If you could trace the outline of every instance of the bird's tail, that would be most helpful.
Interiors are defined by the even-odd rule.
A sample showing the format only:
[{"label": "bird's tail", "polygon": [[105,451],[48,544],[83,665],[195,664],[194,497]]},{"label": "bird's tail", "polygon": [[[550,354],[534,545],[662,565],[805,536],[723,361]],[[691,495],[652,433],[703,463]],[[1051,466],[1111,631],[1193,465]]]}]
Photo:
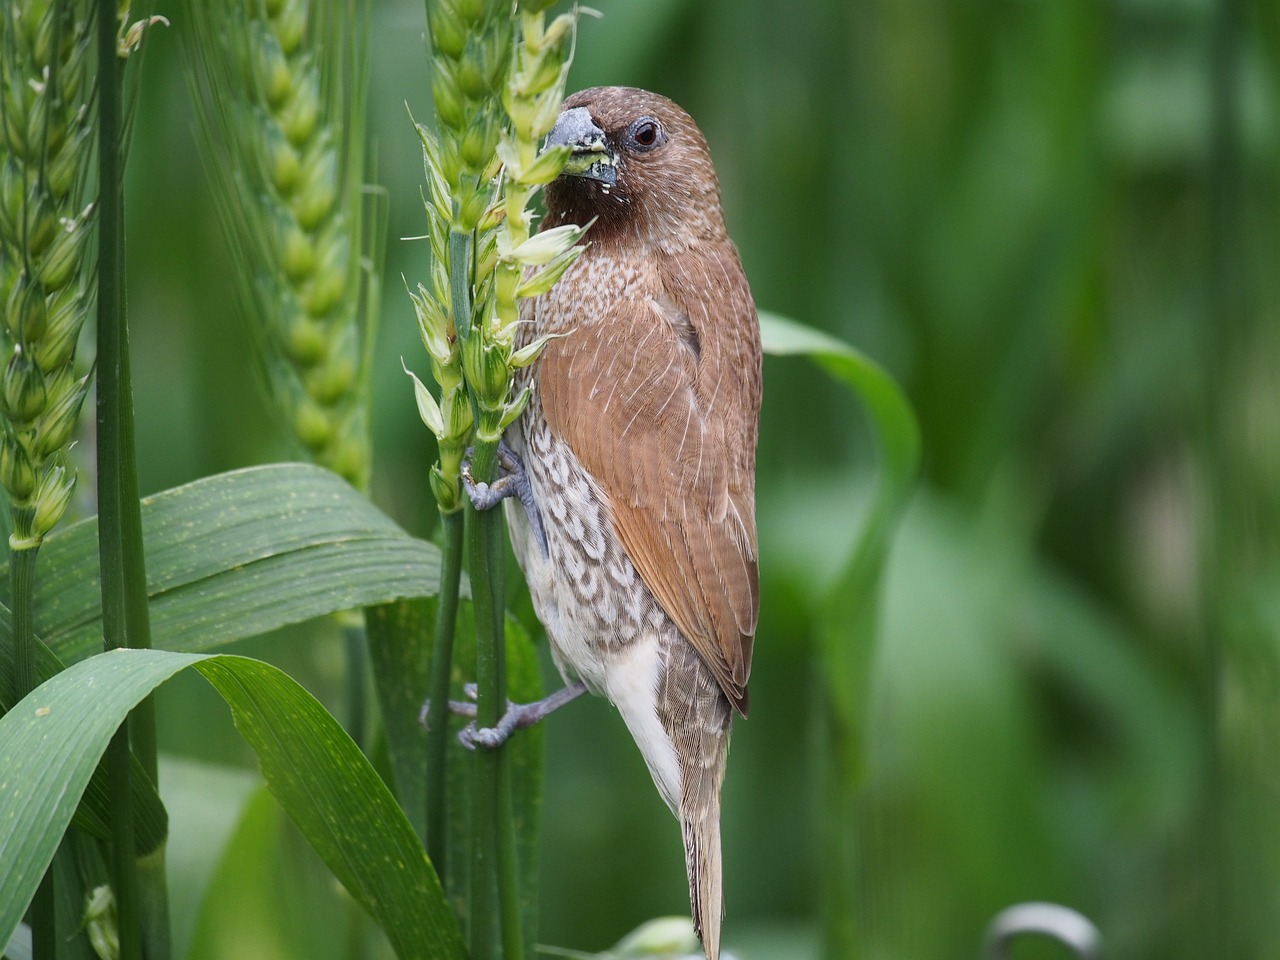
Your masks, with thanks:
[{"label": "bird's tail", "polygon": [[708,960],[718,960],[723,912],[723,891],[719,791],[717,782],[714,803],[695,809],[682,804],[680,815],[692,914],[695,930],[703,944]]},{"label": "bird's tail", "polygon": [[681,824],[693,922],[709,960],[719,959],[721,926],[724,907],[720,821],[721,793],[729,745],[732,708],[711,673],[686,644],[684,669],[668,672],[668,684],[675,677],[682,677],[684,690],[668,692],[675,694],[667,703],[679,702],[680,708],[667,716],[680,767],[681,782],[677,815]]}]

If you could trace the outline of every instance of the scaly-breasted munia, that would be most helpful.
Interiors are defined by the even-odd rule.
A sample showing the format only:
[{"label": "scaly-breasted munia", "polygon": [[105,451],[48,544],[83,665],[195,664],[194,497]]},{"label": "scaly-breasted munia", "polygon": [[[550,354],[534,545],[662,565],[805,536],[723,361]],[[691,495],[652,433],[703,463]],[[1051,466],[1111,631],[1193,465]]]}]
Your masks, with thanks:
[{"label": "scaly-breasted munia", "polygon": [[[505,439],[522,464],[525,510],[510,508],[511,538],[557,664],[565,677],[610,700],[623,716],[666,803],[682,826],[693,919],[710,960],[718,958],[723,903],[720,828],[721,791],[733,712],[747,715],[747,686],[759,605],[754,478],[761,386],[761,350],[756,309],[736,251],[725,230],[717,178],[704,137],[688,114],[669,99],[637,88],[587,89],[568,98],[547,144],[571,148],[565,172],[546,188],[546,227],[590,223],[587,249],[550,292],[524,304],[519,344],[556,334],[522,378],[533,385],[532,399]],[[553,701],[571,699],[575,684]]]}]

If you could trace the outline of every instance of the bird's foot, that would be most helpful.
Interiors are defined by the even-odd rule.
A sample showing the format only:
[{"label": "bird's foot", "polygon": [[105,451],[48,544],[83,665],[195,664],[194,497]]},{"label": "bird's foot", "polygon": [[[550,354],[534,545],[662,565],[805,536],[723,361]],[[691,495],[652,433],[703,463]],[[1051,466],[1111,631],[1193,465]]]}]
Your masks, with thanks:
[{"label": "bird's foot", "polygon": [[479,511],[491,509],[508,497],[516,497],[521,501],[534,536],[545,558],[549,553],[539,510],[521,458],[506,444],[505,440],[499,440],[497,452],[499,475],[491,484],[475,480],[472,471],[472,450],[468,449],[461,466],[461,477],[463,486],[475,509]]},{"label": "bird's foot", "polygon": [[[508,703],[508,708],[494,727],[477,728],[474,720],[458,733],[459,741],[470,751],[480,747],[492,749],[504,744],[516,730],[532,726],[560,707],[572,701],[586,691],[585,685],[580,681],[568,685],[540,700],[525,704]],[[465,688],[469,696],[474,696],[474,683]],[[474,717],[474,704],[466,704],[473,710],[469,715]]]},{"label": "bird's foot", "polygon": [[[476,716],[476,706],[477,688],[475,683],[464,684],[464,692],[470,701],[448,701],[448,712],[454,715],[469,718],[473,720]],[[428,717],[432,701],[429,699],[424,702],[419,715],[419,722],[425,731],[429,729]]]},{"label": "bird's foot", "polygon": [[504,440],[500,440],[497,449],[499,476],[491,483],[475,480],[472,469],[473,448],[467,448],[461,467],[461,476],[464,488],[476,510],[488,510],[496,506],[503,500],[513,496],[518,497],[527,505],[533,500],[522,461],[510,448]]}]

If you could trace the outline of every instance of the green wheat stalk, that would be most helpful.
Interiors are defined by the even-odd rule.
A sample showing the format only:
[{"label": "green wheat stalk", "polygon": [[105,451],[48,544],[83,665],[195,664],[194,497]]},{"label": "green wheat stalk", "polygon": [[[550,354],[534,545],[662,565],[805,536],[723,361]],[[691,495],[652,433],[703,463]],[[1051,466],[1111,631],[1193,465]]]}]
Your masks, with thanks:
[{"label": "green wheat stalk", "polygon": [[[563,96],[576,12],[546,22],[547,0],[534,0],[516,5],[488,0],[427,0],[437,128],[415,125],[424,150],[427,184],[424,197],[432,259],[431,281],[410,294],[440,396],[410,373],[421,418],[436,437],[441,454],[429,477],[441,511],[445,545],[428,725],[428,849],[439,870],[444,862],[446,710],[462,545],[460,474],[463,450],[472,447],[471,469],[477,481],[492,481],[501,434],[522,412],[530,397],[528,386],[513,395],[514,372],[537,358],[546,340],[515,347],[520,297],[546,292],[578,254],[582,230],[573,226],[533,236],[530,203],[538,187],[555,178],[566,160],[564,150],[539,155],[539,144],[554,124]],[[500,936],[503,957],[523,956],[512,805],[506,750],[483,751],[475,765],[470,915],[472,958],[493,957]],[[465,523],[477,636],[477,725],[493,726],[506,704],[502,618],[504,543],[501,513],[467,510]]]},{"label": "green wheat stalk", "polygon": [[5,151],[0,174],[0,310],[4,315],[1,336],[6,361],[0,385],[3,437],[0,443],[0,478],[10,503],[13,551],[36,550],[67,509],[77,479],[65,460],[88,388],[88,376],[76,373],[76,350],[81,330],[94,305],[94,169],[92,18],[88,4],[29,3],[6,6],[0,50],[0,142]]},{"label": "green wheat stalk", "polygon": [[195,87],[204,142],[226,236],[235,258],[242,297],[275,407],[305,454],[367,492],[372,462],[369,420],[370,377],[378,307],[386,198],[364,186],[368,10],[356,1],[314,4],[308,0],[259,0],[242,5],[191,1],[187,8],[195,27]]}]

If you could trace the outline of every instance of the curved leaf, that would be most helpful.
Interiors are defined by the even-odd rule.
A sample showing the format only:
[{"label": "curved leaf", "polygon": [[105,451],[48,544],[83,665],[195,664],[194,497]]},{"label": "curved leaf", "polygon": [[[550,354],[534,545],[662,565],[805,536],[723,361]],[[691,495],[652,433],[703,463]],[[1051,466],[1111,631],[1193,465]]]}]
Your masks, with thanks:
[{"label": "curved leaf", "polygon": [[825,618],[824,641],[825,676],[836,694],[829,698],[849,734],[857,730],[864,697],[858,694],[866,689],[866,670],[874,640],[878,585],[891,535],[910,496],[920,460],[919,426],[904,392],[887,372],[849,345],[825,333],[768,312],[759,313],[764,350],[775,355],[807,355],[848,388],[866,407],[878,448],[880,468],[870,513],[852,556],[834,585]]},{"label": "curved leaf", "polygon": [[857,941],[848,904],[856,902],[854,804],[861,781],[865,719],[870,670],[877,635],[882,574],[892,535],[900,520],[914,484],[921,450],[918,423],[902,390],[888,373],[850,346],[826,334],[773,315],[761,314],[761,327],[766,351],[781,355],[807,354],[852,392],[866,408],[878,449],[879,471],[868,517],[854,547],[853,554],[836,580],[820,620],[821,674],[825,686],[826,730],[831,739],[831,766],[825,777],[827,847],[823,885],[829,949],[836,955],[847,955]]},{"label": "curved leaf", "polygon": [[451,958],[464,956],[460,934],[434,872],[414,832],[380,778],[334,718],[291,678],[268,664],[240,657],[123,649],[100,654],[76,664],[42,684],[0,719],[0,859],[0,944],[8,942],[52,857],[86,786],[114,731],[133,707],[163,681],[185,667],[198,669],[229,703],[238,729],[257,753],[268,786],[309,841],[357,901],[381,924],[400,958]]},{"label": "curved leaf", "polygon": [[[255,467],[205,478],[143,500],[143,520],[152,631],[157,647],[198,652],[328,613],[437,592],[440,554],[435,546],[410,536],[337,475],[312,465],[289,463]],[[45,540],[40,576],[36,586],[36,631],[60,659],[74,662],[101,649],[101,618],[96,519],[87,519]],[[0,577],[0,601],[7,601],[7,578]]]},{"label": "curved leaf", "polygon": [[[168,817],[163,804],[149,776],[135,756],[132,762],[133,774],[130,781],[133,799],[136,851],[140,857],[156,851],[168,839]],[[110,835],[110,796],[106,780],[106,768],[102,767],[95,772],[86,788],[84,799],[76,813],[74,822],[77,827],[100,839],[108,839]],[[11,707],[10,696],[13,674],[12,643],[0,643],[0,715]],[[64,665],[37,636],[36,645],[38,676],[42,682],[64,669]],[[12,628],[12,613],[0,603],[0,637],[8,641]]]}]

